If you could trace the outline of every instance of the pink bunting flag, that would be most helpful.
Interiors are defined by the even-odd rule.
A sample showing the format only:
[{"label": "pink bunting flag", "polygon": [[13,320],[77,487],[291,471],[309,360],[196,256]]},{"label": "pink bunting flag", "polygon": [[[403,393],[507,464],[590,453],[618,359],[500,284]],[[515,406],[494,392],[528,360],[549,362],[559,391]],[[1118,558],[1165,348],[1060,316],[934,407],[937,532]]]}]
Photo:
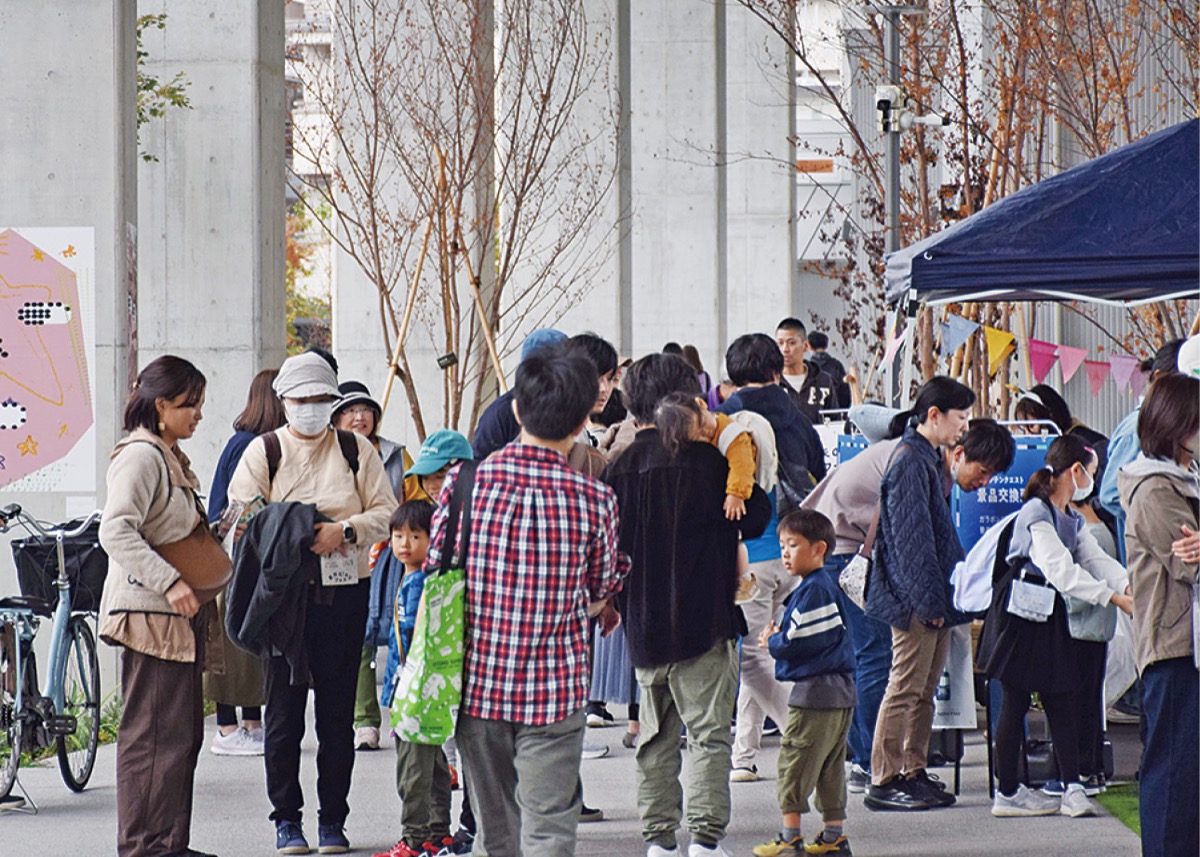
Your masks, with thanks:
[{"label": "pink bunting flag", "polygon": [[1130,378],[1131,391],[1135,397],[1140,397],[1148,382],[1148,375],[1140,370],[1134,372]]},{"label": "pink bunting flag", "polygon": [[1126,355],[1112,355],[1109,360],[1111,366],[1112,376],[1118,392],[1123,391],[1130,382],[1132,376],[1139,366],[1140,362],[1137,358]]},{"label": "pink bunting flag", "polygon": [[1109,362],[1085,360],[1084,364],[1093,398],[1098,395],[1109,375],[1111,370]]},{"label": "pink bunting flag", "polygon": [[1030,363],[1036,382],[1040,383],[1044,382],[1054,364],[1058,359],[1059,346],[1053,343],[1038,340],[1029,339],[1029,353]]},{"label": "pink bunting flag", "polygon": [[885,352],[882,363],[884,367],[889,366],[895,358],[896,354],[903,342],[904,332],[899,330],[894,335]]},{"label": "pink bunting flag", "polygon": [[1087,355],[1087,349],[1059,345],[1058,352],[1064,383],[1068,382],[1074,375],[1083,363]]}]

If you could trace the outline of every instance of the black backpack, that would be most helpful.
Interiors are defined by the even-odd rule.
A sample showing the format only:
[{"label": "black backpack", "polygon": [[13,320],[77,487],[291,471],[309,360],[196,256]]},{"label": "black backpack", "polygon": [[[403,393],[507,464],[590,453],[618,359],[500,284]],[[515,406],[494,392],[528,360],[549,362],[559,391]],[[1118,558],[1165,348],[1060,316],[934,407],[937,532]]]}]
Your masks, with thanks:
[{"label": "black backpack", "polygon": [[[335,429],[339,446],[343,456],[352,474],[357,476],[359,468],[359,451],[356,438],[353,432],[339,429]],[[282,453],[281,442],[276,432],[272,431],[261,435],[264,442],[268,467],[268,485],[272,484],[280,464]]]}]

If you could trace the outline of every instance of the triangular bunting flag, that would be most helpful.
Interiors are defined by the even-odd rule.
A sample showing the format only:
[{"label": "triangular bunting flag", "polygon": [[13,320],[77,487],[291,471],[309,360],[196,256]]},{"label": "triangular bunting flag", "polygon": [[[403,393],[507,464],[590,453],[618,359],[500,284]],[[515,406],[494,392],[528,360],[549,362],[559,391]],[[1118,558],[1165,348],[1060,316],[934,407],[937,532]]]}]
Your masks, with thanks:
[{"label": "triangular bunting flag", "polygon": [[1111,367],[1109,362],[1085,360],[1084,364],[1087,374],[1092,396],[1094,397],[1098,395],[1111,371]]},{"label": "triangular bunting flag", "polygon": [[1030,338],[1029,343],[1029,358],[1034,377],[1037,383],[1044,382],[1057,359],[1058,345]]},{"label": "triangular bunting flag", "polygon": [[975,322],[953,314],[949,314],[946,322],[942,324],[942,354],[947,355],[953,355],[974,333],[981,326]]},{"label": "triangular bunting flag", "polygon": [[1130,388],[1136,398],[1141,395],[1148,382],[1148,375],[1140,370],[1134,372],[1130,378]]},{"label": "triangular bunting flag", "polygon": [[1118,392],[1122,391],[1130,381],[1132,376],[1140,363],[1139,359],[1126,355],[1112,355],[1109,360],[1111,366],[1112,376]]},{"label": "triangular bunting flag", "polygon": [[1014,335],[1008,332],[987,326],[985,326],[989,364],[989,375],[994,375],[1004,360],[1015,350]]},{"label": "triangular bunting flag", "polygon": [[890,366],[903,342],[904,334],[903,330],[895,333],[886,350],[883,358],[882,365],[884,367]]},{"label": "triangular bunting flag", "polygon": [[1058,352],[1064,383],[1068,382],[1074,375],[1085,360],[1087,353],[1087,349],[1059,345]]}]

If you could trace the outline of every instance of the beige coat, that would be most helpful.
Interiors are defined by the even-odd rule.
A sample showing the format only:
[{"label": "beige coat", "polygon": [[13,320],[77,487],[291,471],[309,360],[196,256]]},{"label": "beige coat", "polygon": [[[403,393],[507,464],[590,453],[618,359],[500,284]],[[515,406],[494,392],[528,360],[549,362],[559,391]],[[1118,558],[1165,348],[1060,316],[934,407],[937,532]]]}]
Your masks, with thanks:
[{"label": "beige coat", "polygon": [[1193,656],[1192,604],[1198,569],[1195,563],[1186,563],[1172,553],[1171,543],[1183,537],[1182,525],[1200,529],[1197,517],[1197,476],[1172,463],[1149,459],[1142,455],[1119,471],[1118,482],[1122,505],[1127,513],[1125,529],[1127,563],[1133,600],[1133,621],[1137,666],[1140,671],[1150,664],[1166,659]]}]

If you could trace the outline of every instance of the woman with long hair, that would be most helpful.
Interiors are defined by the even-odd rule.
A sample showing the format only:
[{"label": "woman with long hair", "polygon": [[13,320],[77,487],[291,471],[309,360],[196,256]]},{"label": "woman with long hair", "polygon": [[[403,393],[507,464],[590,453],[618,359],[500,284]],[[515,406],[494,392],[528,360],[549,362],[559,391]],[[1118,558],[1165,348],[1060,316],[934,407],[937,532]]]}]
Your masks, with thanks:
[{"label": "woman with long hair", "polygon": [[[215,702],[217,730],[209,750],[217,756],[262,756],[264,736],[261,709],[265,702],[262,667],[259,659],[232,645],[224,647],[224,671],[220,673],[205,672],[205,697]],[[226,508],[228,484],[248,444],[258,435],[280,428],[286,421],[280,400],[275,396],[271,386],[277,374],[276,368],[258,372],[251,382],[246,405],[233,423],[234,433],[221,453],[214,475],[208,503],[209,522],[218,522]],[[217,598],[218,612],[224,634],[224,595]],[[243,710],[240,726],[237,714],[238,706]]]},{"label": "woman with long hair", "polygon": [[[1072,637],[1068,609],[1108,608],[1132,611],[1126,569],[1104,552],[1071,503],[1092,493],[1098,456],[1081,439],[1068,435],[1054,439],[1047,452],[1044,467],[1032,475],[1023,493],[1024,504],[1015,521],[1007,556],[1008,570],[996,586],[979,645],[978,662],[984,673],[1000,682],[1003,698],[995,736],[999,788],[991,812],[1000,818],[1061,813],[1075,818],[1095,813],[1080,780],[1081,762],[1098,779],[1102,736],[1103,689],[1107,643],[1094,634],[1088,639]],[[1052,733],[1054,752],[1064,790],[1062,798],[1034,793],[1018,781],[1018,764],[1030,694],[1039,693]],[[1054,593],[1052,612],[1041,622],[1009,611],[1012,589],[1023,576],[1048,583]]]},{"label": "woman with long hair", "polygon": [[202,607],[193,589],[154,548],[185,540],[203,519],[197,497],[200,484],[179,444],[193,435],[201,419],[207,379],[191,362],[168,354],[149,363],[137,377],[124,409],[125,437],[114,447],[107,475],[107,499],[98,536],[110,562],[100,608],[100,636],[107,644],[124,647],[121,671],[123,710],[118,732],[117,771],[118,853],[121,857],[159,857],[178,854],[203,855],[189,847],[194,773],[204,734],[202,676],[211,622],[216,614],[210,604]]},{"label": "woman with long hair", "polygon": [[1133,623],[1137,665],[1144,683],[1145,744],[1140,771],[1140,815],[1144,856],[1157,857],[1200,854],[1200,773],[1195,762],[1200,754],[1200,681],[1194,637],[1195,623],[1200,622],[1195,604],[1200,558],[1200,495],[1197,459],[1200,454],[1200,383],[1185,374],[1167,374],[1153,381],[1137,420],[1141,454],[1117,474],[1121,500],[1126,510],[1125,541],[1134,604]]},{"label": "woman with long hair", "polygon": [[867,614],[892,626],[892,666],[876,724],[871,761],[872,782],[864,802],[872,809],[916,810],[951,805],[955,799],[926,773],[927,750],[932,729],[935,689],[943,670],[950,643],[950,626],[966,620],[954,610],[949,576],[963,554],[948,503],[949,484],[944,472],[942,448],[954,446],[967,430],[975,395],[967,386],[947,377],[936,376],[920,388],[913,408],[895,415],[890,428],[901,437],[882,480],[880,499],[880,515],[868,590]]}]

